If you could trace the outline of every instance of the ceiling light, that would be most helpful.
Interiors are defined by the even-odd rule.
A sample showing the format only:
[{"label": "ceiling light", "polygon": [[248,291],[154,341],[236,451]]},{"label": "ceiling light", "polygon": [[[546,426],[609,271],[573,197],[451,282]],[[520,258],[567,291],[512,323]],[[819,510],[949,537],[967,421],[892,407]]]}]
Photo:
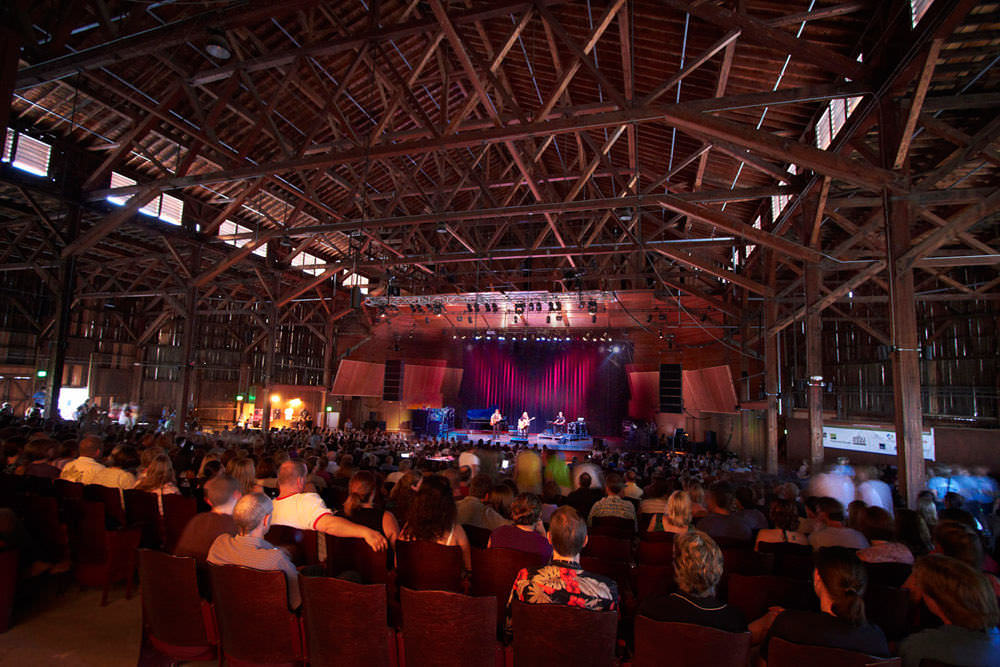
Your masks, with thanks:
[{"label": "ceiling light", "polygon": [[205,51],[213,58],[219,60],[228,60],[232,55],[228,42],[223,34],[219,33],[211,35],[205,45]]}]

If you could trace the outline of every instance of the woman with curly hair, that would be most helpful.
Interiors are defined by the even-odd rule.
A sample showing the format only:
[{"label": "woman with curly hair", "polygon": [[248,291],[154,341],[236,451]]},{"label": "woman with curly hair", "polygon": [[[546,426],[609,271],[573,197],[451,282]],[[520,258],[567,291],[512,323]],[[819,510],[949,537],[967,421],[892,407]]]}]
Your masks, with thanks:
[{"label": "woman with curly hair", "polygon": [[177,486],[173,467],[170,458],[164,454],[158,454],[151,460],[142,477],[133,488],[157,494],[159,509],[161,516],[163,512],[162,499],[163,494],[179,494],[180,492]]},{"label": "woman with curly hair", "polygon": [[403,527],[398,538],[405,541],[424,540],[447,546],[458,546],[462,549],[464,568],[471,571],[471,551],[468,539],[462,526],[455,521],[457,512],[450,484],[447,479],[438,475],[431,475],[424,479],[409,505],[406,522]]}]

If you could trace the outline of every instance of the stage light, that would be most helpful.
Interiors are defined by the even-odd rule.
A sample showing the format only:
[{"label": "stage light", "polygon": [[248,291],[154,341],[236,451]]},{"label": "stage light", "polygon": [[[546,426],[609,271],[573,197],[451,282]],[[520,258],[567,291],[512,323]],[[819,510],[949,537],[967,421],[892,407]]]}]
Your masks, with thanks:
[{"label": "stage light", "polygon": [[591,317],[591,322],[595,324],[596,324],[597,320],[596,314],[592,314]]},{"label": "stage light", "polygon": [[281,398],[279,394],[272,394],[270,397],[270,402],[275,404],[280,402]]},{"label": "stage light", "polygon": [[456,319],[458,322],[462,322],[463,320],[463,316],[459,314],[460,315],[457,315]]},{"label": "stage light", "polygon": [[475,312],[480,312],[480,307],[478,303],[475,303],[474,308]]},{"label": "stage light", "polygon": [[552,302],[548,302],[548,311],[551,312],[554,310],[554,307]]},{"label": "stage light", "polygon": [[302,400],[298,398],[297,398],[290,400],[289,405],[294,408],[302,405]]},{"label": "stage light", "polygon": [[517,302],[519,303],[515,303],[514,312],[519,315],[524,313],[524,303],[522,302]]},{"label": "stage light", "polygon": [[502,335],[500,335],[499,337],[498,335],[498,340],[501,341],[506,341],[506,337]]},{"label": "stage light", "polygon": [[495,303],[493,303],[492,306],[492,312],[497,313],[498,311],[498,305]]},{"label": "stage light", "polygon": [[546,315],[546,322],[547,324],[551,324],[551,317],[550,315]]},{"label": "stage light", "polygon": [[556,309],[557,311],[561,311],[562,310],[561,306],[561,302],[557,302],[559,301],[555,302]]},{"label": "stage light", "polygon": [[474,336],[474,340],[478,341],[482,339],[481,335],[478,335],[478,334]]},{"label": "stage light", "polygon": [[386,311],[384,307],[381,307],[379,311],[379,317],[381,318],[385,318],[386,316]]},{"label": "stage light", "polygon": [[472,304],[468,303],[466,303],[467,312],[472,312],[473,310]]},{"label": "stage light", "polygon": [[540,302],[536,302],[535,307],[536,312],[542,312],[542,303]]},{"label": "stage light", "polygon": [[241,402],[244,401],[244,396],[241,394],[237,394],[236,396],[236,400],[237,402]]},{"label": "stage light", "polygon": [[611,348],[612,353],[618,353],[621,351],[620,346],[616,345]]},{"label": "stage light", "polygon": [[457,340],[458,336],[453,334],[453,340]]}]

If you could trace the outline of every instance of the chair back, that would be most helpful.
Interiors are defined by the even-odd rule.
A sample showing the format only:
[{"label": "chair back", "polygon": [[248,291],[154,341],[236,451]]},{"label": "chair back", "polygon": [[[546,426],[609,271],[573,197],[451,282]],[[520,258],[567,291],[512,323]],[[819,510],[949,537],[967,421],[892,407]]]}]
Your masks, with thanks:
[{"label": "chair back", "polygon": [[766,553],[755,552],[751,546],[723,547],[722,551],[724,563],[724,572],[728,574],[752,575],[771,575],[774,571],[775,555]]},{"label": "chair back", "polygon": [[648,533],[638,542],[637,556],[636,561],[641,564],[658,565],[672,565],[673,551],[673,533],[654,533],[658,535],[670,536],[665,539],[648,539]]},{"label": "chair back", "polygon": [[134,489],[124,490],[126,518],[129,524],[142,527],[142,546],[149,548],[158,548],[162,546],[161,519],[157,494],[150,492]]},{"label": "chair back", "polygon": [[139,563],[142,606],[145,619],[149,626],[151,637],[158,646],[163,644],[181,647],[213,647],[218,642],[210,609],[200,598],[197,577],[197,562],[194,558],[173,556],[166,553],[140,548]]},{"label": "chair back", "polygon": [[779,606],[790,609],[805,610],[818,610],[818,602],[811,582],[769,575],[765,576],[750,576],[733,574],[726,576],[727,601],[731,605],[739,609],[746,619],[756,619],[764,614],[770,606]]},{"label": "chair back", "polygon": [[620,592],[623,592],[631,587],[632,582],[631,569],[631,565],[627,562],[598,558],[587,556],[581,556],[580,561],[581,568],[586,571],[597,573],[614,580],[617,584]]},{"label": "chair back", "polygon": [[902,587],[909,577],[912,571],[912,566],[904,563],[866,563],[865,565],[868,575],[868,581],[869,585],[874,585],[898,588]]},{"label": "chair back", "polygon": [[83,484],[62,479],[55,479],[52,483],[52,487],[56,495],[60,500],[69,499],[83,499],[84,488]]},{"label": "chair back", "polygon": [[399,539],[396,544],[397,558],[397,576],[399,586],[417,590],[437,590],[458,592],[462,591],[462,581],[461,576],[463,565],[462,550],[456,546],[446,546],[425,540],[404,541]]},{"label": "chair back", "polygon": [[494,667],[497,663],[498,646],[495,635],[497,621],[495,600],[491,597],[473,597],[446,591],[419,591],[403,588],[401,592],[404,658],[401,662],[408,667]]},{"label": "chair back", "polygon": [[396,664],[394,634],[386,624],[387,616],[386,590],[384,584],[364,585],[328,577],[300,577],[303,603],[303,622],[310,664],[314,667],[332,666],[353,667],[391,667]]},{"label": "chair back", "polygon": [[591,539],[595,535],[605,535],[624,539],[628,539],[635,535],[636,531],[636,524],[634,520],[620,517],[594,517],[590,533]]},{"label": "chair back", "polygon": [[835,648],[797,644],[778,638],[771,638],[768,643],[767,667],[800,667],[805,664],[811,667],[898,667],[902,665],[901,658],[882,658],[858,652]]},{"label": "chair back", "polygon": [[624,539],[603,534],[588,535],[588,542],[581,555],[617,562],[629,562],[631,558],[631,540]]},{"label": "chair back", "polygon": [[197,514],[197,503],[195,498],[177,494],[165,494],[162,498],[166,548],[169,553],[173,551],[188,522]]},{"label": "chair back", "polygon": [[47,496],[27,496],[23,498],[24,525],[29,534],[34,538],[44,559],[50,562],[57,562],[63,560],[68,554],[68,535],[67,526],[60,520],[59,505],[56,498]]},{"label": "chair back", "polygon": [[888,641],[898,641],[908,634],[910,628],[911,600],[907,590],[869,583],[865,595],[865,605],[866,615],[869,622],[879,626],[885,634]]},{"label": "chair back", "polygon": [[318,546],[318,532],[310,530],[304,530],[284,525],[272,525],[265,536],[265,540],[275,546],[282,547],[288,552],[290,560],[297,566],[318,564],[320,562]]},{"label": "chair back", "polygon": [[123,504],[123,497],[120,489],[105,486],[97,484],[89,484],[84,486],[83,499],[91,501],[104,503],[106,516],[109,526],[118,527],[126,525],[127,521]]},{"label": "chair back", "polygon": [[633,667],[653,667],[664,664],[664,647],[677,647],[677,651],[672,651],[669,664],[673,667],[746,667],[748,659],[751,636],[749,632],[733,633],[709,627],[683,623],[660,622],[640,615],[635,618],[635,652],[633,660]]},{"label": "chair back", "polygon": [[599,612],[564,605],[546,604],[532,605],[516,601],[512,603],[513,655],[514,664],[518,667],[606,667],[614,663],[618,615],[617,611]]},{"label": "chair back", "polygon": [[71,498],[64,500],[64,505],[70,545],[74,561],[81,563],[102,563],[106,561],[108,556],[105,519],[105,509],[103,503]]},{"label": "chair back", "polygon": [[211,565],[210,569],[214,603],[222,651],[225,656],[241,661],[261,663],[288,663],[301,660],[303,655],[300,626],[296,615],[288,610],[288,600],[285,576],[281,571],[261,571],[234,565]]},{"label": "chair back", "polygon": [[812,549],[809,545],[804,545],[784,542],[776,543],[766,543],[762,542],[756,548],[760,553],[773,554],[774,560],[774,573],[790,578],[811,579],[814,566],[814,557]]},{"label": "chair back", "polygon": [[514,581],[521,570],[541,567],[546,564],[545,560],[540,554],[504,548],[491,548],[486,550],[474,549],[472,553],[471,593],[477,596],[492,596],[496,598],[498,624],[504,621],[506,606],[510,596]]},{"label": "chair back", "polygon": [[359,573],[364,584],[387,584],[390,580],[390,571],[387,563],[392,554],[384,552],[375,552],[362,538],[345,538],[327,534],[322,534],[326,544],[327,570],[328,576],[334,577],[345,571],[353,571]]},{"label": "chair back", "polygon": [[476,526],[469,524],[462,524],[463,529],[471,546],[480,549],[486,549],[488,545],[492,531]]},{"label": "chair back", "polygon": [[650,597],[656,597],[669,594],[676,589],[674,577],[674,571],[672,565],[656,565],[638,564],[633,572],[634,588],[636,596],[640,601]]},{"label": "chair back", "polygon": [[18,566],[19,552],[15,549],[0,551],[0,633],[6,632],[9,628],[15,599],[16,587],[18,576]]}]

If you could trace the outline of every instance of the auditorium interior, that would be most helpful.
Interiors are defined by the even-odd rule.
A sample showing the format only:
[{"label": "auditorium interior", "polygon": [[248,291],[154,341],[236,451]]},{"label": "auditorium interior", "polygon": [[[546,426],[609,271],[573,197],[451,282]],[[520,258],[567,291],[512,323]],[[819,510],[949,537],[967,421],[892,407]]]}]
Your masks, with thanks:
[{"label": "auditorium interior", "polygon": [[[38,404],[47,418],[71,419],[85,400],[112,421],[210,433],[352,427],[470,443],[490,436],[493,409],[503,413],[503,438],[575,452],[574,438],[605,451],[725,450],[764,476],[819,469],[838,460],[895,468],[901,503],[913,509],[934,465],[1000,467],[1000,3],[989,0],[173,0],[10,0],[0,11],[0,121],[5,129],[0,181],[0,400],[19,418]],[[0,638],[0,657],[21,655],[11,642],[67,631],[51,609]],[[107,611],[132,634],[119,659],[132,665],[139,648],[139,603],[117,592]],[[93,644],[78,664],[100,664],[104,627],[78,642]],[[104,614],[94,598],[73,601],[73,620]]]}]

